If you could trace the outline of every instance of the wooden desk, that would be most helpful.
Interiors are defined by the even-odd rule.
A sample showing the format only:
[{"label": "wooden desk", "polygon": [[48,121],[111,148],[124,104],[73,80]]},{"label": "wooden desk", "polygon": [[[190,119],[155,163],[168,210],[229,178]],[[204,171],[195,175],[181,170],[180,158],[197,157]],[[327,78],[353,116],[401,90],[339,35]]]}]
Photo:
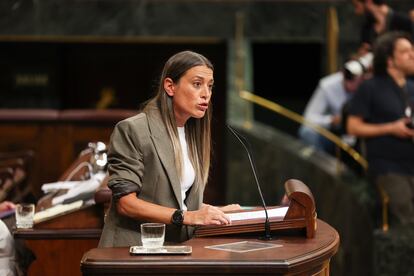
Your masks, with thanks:
[{"label": "wooden desk", "polygon": [[84,253],[93,248],[97,247],[102,229],[103,219],[102,208],[96,205],[92,205],[52,219],[47,221],[35,224],[34,229],[14,229],[13,234],[15,239],[23,241],[25,245],[34,253],[36,259],[30,266],[28,270],[28,275],[51,275],[68,276],[81,275],[79,267],[79,263]]},{"label": "wooden desk", "polygon": [[180,274],[199,275],[227,274],[244,275],[248,274],[261,275],[267,274],[278,275],[329,275],[329,265],[330,259],[337,251],[339,244],[339,236],[336,230],[323,221],[318,220],[318,228],[314,239],[308,239],[303,236],[281,236],[267,242],[283,245],[281,247],[242,253],[237,253],[208,249],[205,246],[248,240],[253,241],[259,241],[255,238],[248,237],[222,238],[195,238],[182,244],[191,245],[193,250],[192,255],[172,256],[130,256],[127,248],[96,248],[89,251],[83,256],[81,263],[81,270],[84,275],[129,275],[133,274],[140,275]]},{"label": "wooden desk", "polygon": [[98,245],[101,229],[29,229],[27,230],[19,229],[14,232],[15,239],[23,239],[25,245],[35,254],[36,260],[29,266],[28,275],[58,275],[62,276],[66,275],[70,276],[77,275],[81,275],[79,268],[79,261],[82,257],[83,253]]}]

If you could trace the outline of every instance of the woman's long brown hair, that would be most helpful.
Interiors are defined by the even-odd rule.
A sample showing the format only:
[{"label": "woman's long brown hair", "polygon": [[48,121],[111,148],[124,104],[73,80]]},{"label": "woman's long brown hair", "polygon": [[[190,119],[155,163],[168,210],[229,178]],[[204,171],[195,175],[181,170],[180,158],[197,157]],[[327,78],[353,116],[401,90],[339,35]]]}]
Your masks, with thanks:
[{"label": "woman's long brown hair", "polygon": [[[156,95],[151,102],[155,101],[160,108],[161,114],[172,142],[174,150],[176,163],[176,169],[181,180],[183,172],[183,158],[178,134],[177,125],[174,113],[173,106],[172,97],[167,94],[164,88],[164,79],[171,78],[176,84],[184,74],[190,69],[196,66],[206,66],[214,71],[212,63],[207,58],[200,54],[190,51],[184,51],[176,54],[169,58],[163,69]],[[211,153],[211,127],[212,105],[209,105],[206,114],[201,119],[191,118],[185,123],[186,138],[189,150],[189,158],[194,168],[196,177],[195,181],[200,184],[205,185],[208,179],[209,173]]]}]

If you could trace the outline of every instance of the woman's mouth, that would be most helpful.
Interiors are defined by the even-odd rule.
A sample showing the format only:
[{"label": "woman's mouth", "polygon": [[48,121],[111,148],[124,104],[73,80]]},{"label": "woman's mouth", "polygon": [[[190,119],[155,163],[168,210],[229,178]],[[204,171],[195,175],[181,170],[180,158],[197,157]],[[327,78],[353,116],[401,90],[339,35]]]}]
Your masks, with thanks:
[{"label": "woman's mouth", "polygon": [[208,104],[206,103],[201,103],[203,104],[199,104],[197,105],[200,110],[205,111],[208,109]]}]

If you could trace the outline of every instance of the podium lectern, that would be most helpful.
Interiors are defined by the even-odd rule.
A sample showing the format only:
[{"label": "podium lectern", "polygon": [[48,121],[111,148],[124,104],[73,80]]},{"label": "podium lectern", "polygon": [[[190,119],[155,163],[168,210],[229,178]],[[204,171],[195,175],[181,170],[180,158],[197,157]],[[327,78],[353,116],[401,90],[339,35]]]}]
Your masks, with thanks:
[{"label": "podium lectern", "polygon": [[[289,179],[285,184],[286,195],[289,199],[289,205],[286,213],[280,216],[269,217],[269,222],[271,231],[282,230],[292,231],[295,230],[303,230],[307,238],[313,238],[317,227],[315,202],[312,194],[308,187],[301,181],[294,179]],[[263,233],[265,230],[264,217],[257,218],[242,220],[232,221],[232,223],[227,225],[210,225],[197,227],[195,233],[195,237],[215,236],[230,235],[246,233]],[[267,208],[270,214],[270,210],[280,208],[281,206]],[[252,212],[253,211],[237,211],[239,214]],[[264,209],[262,208],[257,208],[254,212]]]},{"label": "podium lectern", "polygon": [[278,245],[277,247],[241,253],[223,251],[206,248],[206,246],[210,246],[243,241],[263,242],[254,237],[214,237],[194,238],[182,244],[192,246],[192,255],[144,255],[134,256],[129,254],[129,248],[125,247],[115,248],[97,248],[89,250],[83,257],[81,263],[81,270],[84,276],[89,275],[191,275],[321,275],[329,275],[329,267],[330,259],[337,251],[339,244],[339,236],[336,230],[323,221],[318,220],[318,228],[313,239],[309,239],[302,235],[288,235],[266,242]]},{"label": "podium lectern", "polygon": [[[329,267],[330,259],[337,251],[339,244],[339,236],[336,230],[323,221],[316,219],[316,210],[313,195],[305,184],[298,180],[290,179],[285,184],[286,194],[290,201],[285,214],[270,218],[270,226],[274,233],[274,240],[258,240],[264,230],[264,218],[262,217],[233,222],[229,225],[198,227],[195,232],[196,237],[182,244],[193,247],[191,255],[130,255],[129,248],[95,248],[84,254],[81,263],[81,268],[83,275],[160,275],[168,274],[173,275],[317,275],[324,276],[329,275]],[[211,247],[237,242],[266,243],[266,248],[248,251],[231,251],[212,249]],[[282,236],[280,231],[284,232]]]}]

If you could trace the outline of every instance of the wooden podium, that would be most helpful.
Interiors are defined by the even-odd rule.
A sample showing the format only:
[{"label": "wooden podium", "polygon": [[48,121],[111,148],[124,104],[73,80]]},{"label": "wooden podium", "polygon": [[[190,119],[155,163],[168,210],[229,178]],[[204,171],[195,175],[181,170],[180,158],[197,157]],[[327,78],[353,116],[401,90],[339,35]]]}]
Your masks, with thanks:
[{"label": "wooden podium", "polygon": [[[143,255],[137,256],[129,254],[129,248],[96,248],[89,251],[82,257],[81,268],[83,275],[162,275],[166,274],[189,275],[325,275],[329,275],[329,265],[330,259],[337,251],[339,244],[339,236],[336,230],[323,221],[316,219],[316,211],[314,199],[308,187],[300,181],[291,179],[285,183],[286,194],[289,199],[289,205],[286,212],[283,216],[270,218],[270,223],[274,239],[265,241],[258,240],[264,230],[264,218],[257,218],[234,222],[230,225],[218,226],[207,226],[199,227],[195,233],[196,237],[182,244],[193,247],[191,255]],[[278,246],[270,248],[243,252],[232,252],[212,249],[207,247],[235,242],[259,242]]]},{"label": "wooden podium", "polygon": [[[269,217],[270,227],[271,231],[282,230],[304,230],[306,237],[310,238],[314,237],[317,225],[316,216],[316,211],[314,199],[312,194],[308,187],[301,181],[294,179],[289,179],[285,184],[286,195],[289,199],[289,205],[286,213],[281,216]],[[235,221],[228,225],[216,226],[217,225],[202,226],[197,228],[195,232],[196,237],[228,235],[233,234],[264,232],[265,230],[265,218],[254,218],[256,219],[251,219]],[[263,210],[263,208],[256,208],[258,209],[239,212],[236,213],[251,213],[259,210]],[[282,208],[279,206],[277,207],[270,207],[268,211]]]},{"label": "wooden podium", "polygon": [[222,251],[206,248],[208,246],[244,241],[264,242],[253,236],[249,237],[216,237],[194,238],[182,244],[192,246],[192,255],[146,255],[134,256],[129,254],[129,248],[125,247],[115,248],[97,248],[89,250],[83,257],[81,263],[81,272],[85,275],[219,275],[329,275],[329,265],[330,259],[337,251],[339,244],[339,236],[336,230],[323,221],[318,220],[318,230],[313,238],[309,239],[303,236],[291,235],[279,236],[272,240],[265,242],[281,246],[273,248],[241,253]]}]

